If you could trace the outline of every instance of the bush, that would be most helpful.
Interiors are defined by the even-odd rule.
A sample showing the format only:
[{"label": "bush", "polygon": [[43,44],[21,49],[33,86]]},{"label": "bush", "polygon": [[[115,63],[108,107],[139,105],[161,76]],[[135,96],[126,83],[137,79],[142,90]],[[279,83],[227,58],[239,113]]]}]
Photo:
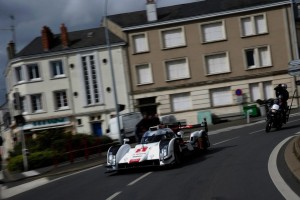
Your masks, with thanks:
[{"label": "bush", "polygon": [[[74,135],[66,133],[59,133],[56,131],[51,131],[47,132],[39,133],[38,137],[34,140],[30,139],[26,139],[26,146],[29,151],[28,160],[28,165],[30,169],[34,169],[49,166],[58,163],[66,161],[70,159],[70,155],[75,157],[82,157],[86,155],[85,148],[89,148],[87,149],[89,155],[94,154],[105,151],[110,147],[113,141],[110,137],[106,136],[97,137],[89,135],[83,134],[78,134]],[[22,143],[15,144],[14,150],[9,152],[10,154],[10,158],[8,162],[8,169],[11,171],[22,171],[23,169],[22,147]],[[72,155],[66,153],[70,151],[75,151]]]},{"label": "bush", "polygon": [[19,156],[16,156],[12,158],[10,158],[7,166],[9,171],[19,171],[17,172],[23,171],[23,159],[22,155],[17,155]]}]

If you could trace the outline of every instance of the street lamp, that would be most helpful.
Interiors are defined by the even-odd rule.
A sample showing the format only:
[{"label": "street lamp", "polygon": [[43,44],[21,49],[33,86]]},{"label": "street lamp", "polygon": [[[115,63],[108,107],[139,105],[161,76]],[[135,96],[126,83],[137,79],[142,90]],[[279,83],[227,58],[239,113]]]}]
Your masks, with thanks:
[{"label": "street lamp", "polygon": [[117,94],[116,87],[114,71],[113,63],[112,59],[112,55],[110,41],[108,29],[107,16],[107,10],[108,0],[105,0],[105,9],[104,13],[105,19],[105,36],[107,47],[107,48],[109,55],[109,64],[111,68],[111,72],[113,88],[113,92],[115,101],[115,105],[117,121],[118,133],[120,145],[122,143],[122,139],[120,131],[120,125],[119,110]]}]

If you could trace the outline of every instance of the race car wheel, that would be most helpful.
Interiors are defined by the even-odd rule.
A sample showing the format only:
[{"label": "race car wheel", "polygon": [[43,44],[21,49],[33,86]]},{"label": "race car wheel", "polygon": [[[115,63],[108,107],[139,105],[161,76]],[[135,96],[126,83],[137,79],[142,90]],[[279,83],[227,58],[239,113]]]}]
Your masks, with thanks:
[{"label": "race car wheel", "polygon": [[178,166],[182,164],[182,153],[180,152],[180,148],[178,144],[175,144],[174,149],[174,155],[175,161],[175,165]]}]

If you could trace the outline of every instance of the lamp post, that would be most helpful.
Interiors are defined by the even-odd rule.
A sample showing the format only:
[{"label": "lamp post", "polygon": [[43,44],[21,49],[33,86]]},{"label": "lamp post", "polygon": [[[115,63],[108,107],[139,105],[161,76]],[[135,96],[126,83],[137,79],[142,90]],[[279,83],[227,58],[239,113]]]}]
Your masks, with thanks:
[{"label": "lamp post", "polygon": [[118,133],[120,145],[122,143],[122,139],[120,131],[120,121],[119,114],[118,101],[116,88],[115,77],[113,63],[112,59],[112,55],[110,41],[108,29],[107,17],[107,13],[108,7],[107,9],[108,1],[109,0],[105,0],[105,9],[104,13],[105,19],[105,36],[107,48],[109,56],[109,62],[108,62],[110,66],[111,70],[111,74],[113,87],[113,92],[115,101],[115,105],[117,121]]}]

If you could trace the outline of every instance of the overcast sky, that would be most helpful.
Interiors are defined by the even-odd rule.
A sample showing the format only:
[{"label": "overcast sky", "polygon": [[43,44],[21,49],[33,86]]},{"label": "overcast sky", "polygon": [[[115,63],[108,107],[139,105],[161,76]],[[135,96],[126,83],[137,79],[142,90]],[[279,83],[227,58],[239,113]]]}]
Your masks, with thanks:
[{"label": "overcast sky", "polygon": [[[8,43],[12,40],[13,36],[10,30],[2,30],[5,29],[10,29],[12,26],[12,21],[10,17],[13,15],[15,19],[14,23],[16,35],[16,45],[17,51],[19,51],[31,42],[36,37],[40,36],[43,25],[49,26],[53,33],[59,33],[59,27],[64,22],[69,32],[72,31],[98,27],[103,16],[105,7],[105,0],[90,0],[86,1],[82,0],[0,0],[0,80],[0,105],[4,103],[5,89],[5,83],[3,74],[8,61],[7,58],[6,48]],[[108,7],[107,11],[108,15],[136,11],[145,9],[146,0],[108,0]],[[196,0],[156,0],[157,7],[163,7],[172,5],[188,3],[198,1]]]}]

